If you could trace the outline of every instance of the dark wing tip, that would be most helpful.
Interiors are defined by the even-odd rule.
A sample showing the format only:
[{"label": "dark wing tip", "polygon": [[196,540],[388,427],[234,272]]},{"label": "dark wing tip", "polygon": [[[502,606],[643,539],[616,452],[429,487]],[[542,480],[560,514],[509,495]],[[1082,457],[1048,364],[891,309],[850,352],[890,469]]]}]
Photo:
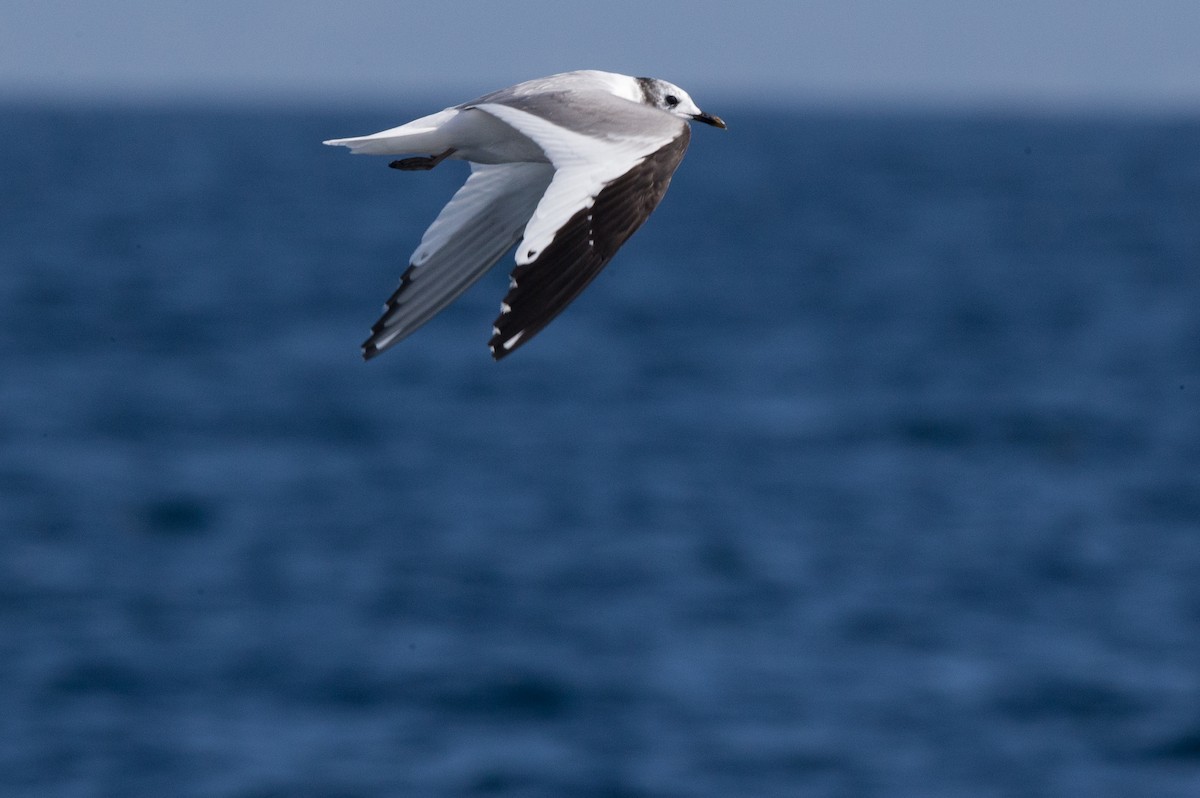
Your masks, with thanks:
[{"label": "dark wing tip", "polygon": [[388,299],[385,304],[382,314],[372,326],[370,337],[361,344],[362,356],[364,361],[373,359],[392,345],[402,340],[404,336],[394,337],[381,347],[378,343],[387,327],[387,321],[400,304],[403,295],[412,283],[415,265],[410,264],[401,277],[399,286]]},{"label": "dark wing tip", "polygon": [[656,152],[636,163],[628,172],[607,184],[597,193],[591,206],[582,208],[563,224],[552,240],[533,261],[519,266],[512,272],[512,281],[489,343],[494,359],[499,361],[536,336],[585,289],[659,204],[686,149],[690,131],[684,124],[680,135]]},{"label": "dark wing tip", "polygon": [[526,330],[521,330],[514,333],[509,333],[507,338],[503,337],[507,334],[500,332],[499,327],[493,327],[494,332],[488,344],[492,357],[495,361],[500,361],[530,340],[534,336],[526,334]]}]

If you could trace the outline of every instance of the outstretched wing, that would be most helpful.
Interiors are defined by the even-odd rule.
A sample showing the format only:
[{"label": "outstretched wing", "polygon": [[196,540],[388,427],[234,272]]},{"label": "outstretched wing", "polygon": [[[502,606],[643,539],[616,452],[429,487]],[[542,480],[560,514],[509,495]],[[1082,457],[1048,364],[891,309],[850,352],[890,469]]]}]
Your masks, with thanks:
[{"label": "outstretched wing", "polygon": [[474,107],[494,115],[539,144],[557,171],[530,218],[517,252],[511,287],[505,298],[489,344],[494,358],[501,359],[532,338],[566,307],[587,286],[660,202],[685,152],[691,132],[686,122],[618,98],[611,98],[610,114],[598,120],[596,129],[570,129],[548,115],[539,115],[511,105],[483,104]]},{"label": "outstretched wing", "polygon": [[519,239],[531,215],[553,178],[554,170],[548,163],[521,163],[489,165],[472,164],[472,174],[427,230],[412,257],[398,288],[385,305],[384,313],[372,328],[372,335],[363,345],[363,357],[368,360],[408,336],[471,286]]}]

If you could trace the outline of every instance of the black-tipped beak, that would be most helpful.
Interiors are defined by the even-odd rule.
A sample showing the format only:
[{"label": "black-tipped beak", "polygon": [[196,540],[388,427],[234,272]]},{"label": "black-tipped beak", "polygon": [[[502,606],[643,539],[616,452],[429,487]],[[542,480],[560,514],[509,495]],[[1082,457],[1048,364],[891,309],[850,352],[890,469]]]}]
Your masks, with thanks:
[{"label": "black-tipped beak", "polygon": [[728,125],[720,118],[703,112],[692,116],[693,120],[700,122],[722,129],[726,129]]}]

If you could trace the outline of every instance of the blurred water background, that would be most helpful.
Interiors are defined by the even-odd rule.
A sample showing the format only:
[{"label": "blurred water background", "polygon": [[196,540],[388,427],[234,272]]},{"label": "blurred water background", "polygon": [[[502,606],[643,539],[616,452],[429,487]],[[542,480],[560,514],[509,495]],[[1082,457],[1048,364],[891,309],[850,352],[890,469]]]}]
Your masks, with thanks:
[{"label": "blurred water background", "polygon": [[461,163],[416,175],[320,146],[321,139],[381,130],[430,109],[7,105],[0,119],[0,794],[8,796],[989,796],[1200,796],[1200,119],[1162,115],[798,112],[720,106],[730,131],[700,129],[663,205],[586,293],[533,342],[499,365],[484,346],[507,282],[508,261],[400,347],[365,365],[356,350],[424,229],[466,174]]}]

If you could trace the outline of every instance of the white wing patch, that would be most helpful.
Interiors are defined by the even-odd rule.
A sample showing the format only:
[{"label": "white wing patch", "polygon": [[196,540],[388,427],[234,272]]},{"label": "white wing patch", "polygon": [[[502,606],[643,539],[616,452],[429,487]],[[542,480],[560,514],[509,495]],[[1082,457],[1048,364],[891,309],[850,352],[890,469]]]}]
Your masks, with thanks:
[{"label": "white wing patch", "polygon": [[652,135],[598,138],[566,129],[533,114],[501,104],[488,103],[473,106],[493,115],[534,141],[544,152],[556,170],[554,177],[530,219],[516,254],[516,264],[521,265],[532,262],[553,240],[558,230],[580,209],[592,206],[596,196],[603,187],[627,172],[663,145],[663,137],[656,132]]},{"label": "white wing patch", "polygon": [[519,238],[529,216],[551,179],[553,168],[547,163],[514,163],[495,165],[472,164],[472,174],[426,231],[415,251],[399,288],[386,305],[383,315],[372,328],[373,335],[363,346],[369,357],[409,335],[478,280]]},{"label": "white wing patch", "polygon": [[528,205],[535,203],[552,177],[551,167],[541,163],[516,163],[492,165],[472,164],[471,175],[426,231],[410,259],[412,265],[420,267],[449,246],[472,225],[478,223],[481,216],[490,215],[508,227],[514,226],[519,231]]}]

